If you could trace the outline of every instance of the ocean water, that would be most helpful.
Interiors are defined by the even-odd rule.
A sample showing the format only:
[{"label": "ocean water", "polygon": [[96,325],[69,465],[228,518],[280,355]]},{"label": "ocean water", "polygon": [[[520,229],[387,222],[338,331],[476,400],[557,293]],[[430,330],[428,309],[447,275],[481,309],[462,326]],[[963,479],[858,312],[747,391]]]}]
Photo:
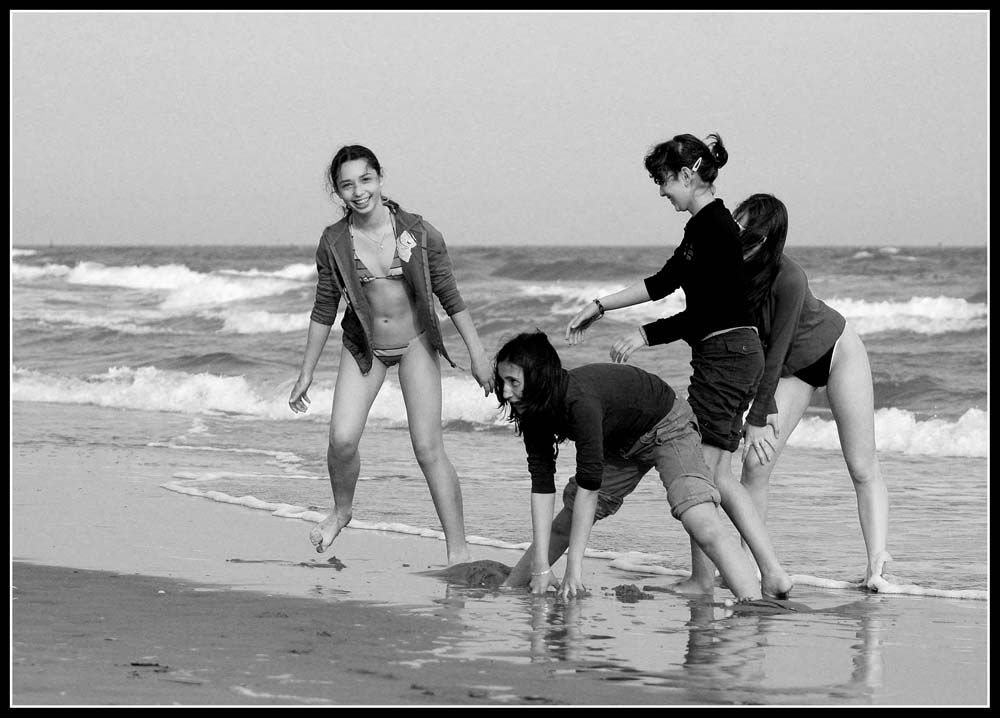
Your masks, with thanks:
[{"label": "ocean water", "polygon": [[[339,317],[310,389],[311,408],[304,416],[291,413],[286,401],[301,362],[315,286],[314,246],[224,247],[42,247],[13,249],[11,267],[12,401],[62,405],[68,422],[46,440],[171,450],[174,479],[162,489],[269,512],[278,520],[322,517],[332,503],[325,463],[326,437],[340,351]],[[867,345],[874,375],[877,447],[890,494],[890,566],[896,592],[977,600],[989,599],[988,258],[986,248],[788,247],[809,275],[813,292],[847,317]],[[568,320],[592,297],[621,289],[658,269],[673,247],[615,247],[450,247],[456,276],[488,352],[517,332],[538,328],[550,334],[567,367],[608,359],[610,343],[633,326],[683,309],[683,294],[607,314],[582,344],[572,348],[561,340]],[[863,578],[865,557],[854,494],[823,392],[818,392],[772,477],[769,529],[781,560],[800,584],[847,587]],[[468,358],[460,337],[441,312],[446,341],[459,368],[443,367],[445,445],[462,481],[467,531],[473,544],[525,548],[530,540],[529,481],[520,439],[467,372]],[[362,467],[352,526],[440,538],[439,524],[410,446],[403,403],[394,369],[374,405],[362,442]],[[670,579],[688,573],[689,545],[680,523],[670,517],[660,481],[650,473],[616,516],[593,527],[589,555]],[[660,375],[684,395],[690,371],[688,345],[680,343],[638,351],[631,362]],[[563,448],[556,483],[561,486],[574,470],[571,445]],[[128,423],[102,421],[108,411],[131,418]]]}]

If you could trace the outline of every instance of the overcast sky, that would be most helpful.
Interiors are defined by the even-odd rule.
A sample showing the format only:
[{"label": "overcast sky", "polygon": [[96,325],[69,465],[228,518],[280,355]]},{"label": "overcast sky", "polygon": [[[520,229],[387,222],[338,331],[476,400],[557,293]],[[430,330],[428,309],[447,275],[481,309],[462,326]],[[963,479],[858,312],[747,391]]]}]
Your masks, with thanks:
[{"label": "overcast sky", "polygon": [[845,13],[519,12],[198,13],[11,12],[11,244],[258,244],[315,246],[323,227],[341,217],[325,187],[324,172],[339,145],[356,142],[372,148],[385,166],[387,195],[433,222],[451,244],[678,244],[688,214],[677,214],[646,174],[642,161],[647,148],[678,133],[721,134],[731,156],[715,185],[730,209],[751,192],[774,192],[790,209],[789,245],[986,245],[988,229],[988,15],[985,11]]}]

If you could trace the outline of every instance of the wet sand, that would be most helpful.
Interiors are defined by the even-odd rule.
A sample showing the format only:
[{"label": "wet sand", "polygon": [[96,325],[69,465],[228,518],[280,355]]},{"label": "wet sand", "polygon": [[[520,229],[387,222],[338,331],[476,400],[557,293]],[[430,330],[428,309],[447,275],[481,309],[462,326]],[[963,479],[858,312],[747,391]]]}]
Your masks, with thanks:
[{"label": "wet sand", "polygon": [[[591,595],[569,604],[497,587],[459,585],[434,574],[444,568],[445,546],[439,539],[347,527],[327,553],[318,555],[308,542],[309,522],[164,490],[173,473],[169,450],[65,445],[45,427],[15,422],[11,461],[12,653],[12,705],[387,705],[989,705],[988,602],[800,588],[792,597],[809,611],[737,613],[723,606],[724,588],[712,600],[681,597],[662,590],[671,579],[613,568],[604,560],[586,559]],[[513,565],[521,552],[473,544],[473,558]]]}]

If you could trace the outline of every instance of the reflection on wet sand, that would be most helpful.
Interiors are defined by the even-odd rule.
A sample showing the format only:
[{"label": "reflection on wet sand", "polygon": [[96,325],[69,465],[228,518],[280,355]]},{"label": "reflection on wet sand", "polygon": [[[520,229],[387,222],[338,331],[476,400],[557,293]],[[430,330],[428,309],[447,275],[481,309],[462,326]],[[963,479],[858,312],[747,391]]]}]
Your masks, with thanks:
[{"label": "reflection on wet sand", "polygon": [[[484,641],[495,647],[497,657],[543,665],[557,674],[590,674],[605,680],[635,682],[647,696],[661,696],[664,704],[872,704],[882,685],[886,624],[879,616],[879,602],[863,598],[831,607],[812,608],[805,602],[788,602],[795,610],[727,605],[707,598],[656,594],[626,586],[604,589],[581,599],[559,601],[553,594],[534,596],[527,591],[452,582],[458,574],[452,573],[441,605],[471,628],[459,641],[472,641],[480,652]],[[509,629],[500,635],[478,636],[475,626],[496,625],[498,614]],[[490,615],[477,618],[484,610]]]}]

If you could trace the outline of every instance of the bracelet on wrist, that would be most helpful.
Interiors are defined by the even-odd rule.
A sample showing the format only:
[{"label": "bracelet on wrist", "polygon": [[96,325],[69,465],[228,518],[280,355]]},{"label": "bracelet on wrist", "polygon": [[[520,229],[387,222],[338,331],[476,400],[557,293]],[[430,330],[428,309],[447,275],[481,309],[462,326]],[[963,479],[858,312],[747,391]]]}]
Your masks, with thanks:
[{"label": "bracelet on wrist", "polygon": [[551,568],[548,568],[543,571],[539,572],[533,572],[530,574],[534,577],[536,577],[541,576],[546,574],[551,573]]},{"label": "bracelet on wrist", "polygon": [[594,298],[593,301],[596,305],[598,309],[599,314],[598,315],[599,317],[603,317],[605,313],[605,308],[601,302],[599,298]]}]

